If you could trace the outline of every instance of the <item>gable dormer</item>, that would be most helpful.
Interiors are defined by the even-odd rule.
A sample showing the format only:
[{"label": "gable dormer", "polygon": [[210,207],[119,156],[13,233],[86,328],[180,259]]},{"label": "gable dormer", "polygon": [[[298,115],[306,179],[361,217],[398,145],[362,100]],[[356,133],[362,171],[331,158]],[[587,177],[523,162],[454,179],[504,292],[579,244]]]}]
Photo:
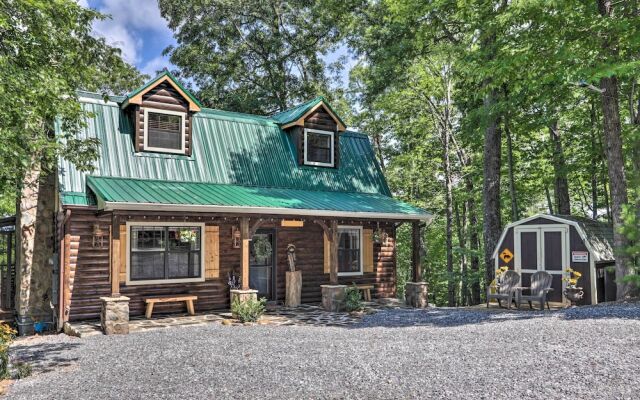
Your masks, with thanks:
[{"label": "gable dormer", "polygon": [[122,104],[122,108],[128,110],[133,119],[134,130],[134,147],[136,152],[149,152],[178,154],[191,156],[193,146],[191,133],[192,125],[192,115],[200,111],[201,106],[197,99],[181,85],[171,73],[165,71],[140,88],[130,93]]},{"label": "gable dormer", "polygon": [[293,108],[272,116],[278,123],[282,129],[290,135],[293,142],[296,146],[298,165],[303,166],[333,168],[338,168],[340,155],[339,142],[339,134],[347,129],[345,125],[322,96],[317,98]]}]

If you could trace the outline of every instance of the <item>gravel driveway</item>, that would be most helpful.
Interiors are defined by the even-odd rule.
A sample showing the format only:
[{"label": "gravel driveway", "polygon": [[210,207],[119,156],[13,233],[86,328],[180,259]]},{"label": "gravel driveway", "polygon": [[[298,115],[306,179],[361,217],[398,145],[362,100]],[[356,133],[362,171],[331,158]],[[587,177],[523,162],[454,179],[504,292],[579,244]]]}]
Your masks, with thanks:
[{"label": "gravel driveway", "polygon": [[36,362],[33,377],[15,382],[7,396],[12,399],[163,399],[276,398],[437,398],[496,399],[505,398],[576,399],[637,398],[640,391],[640,305],[636,304],[588,307],[551,313],[531,312],[495,312],[443,309],[415,310],[388,310],[366,317],[361,323],[350,328],[278,326],[226,326],[215,323],[205,326],[165,329],[120,336],[96,336],[80,340],[60,335],[19,341],[12,348],[13,354]]}]

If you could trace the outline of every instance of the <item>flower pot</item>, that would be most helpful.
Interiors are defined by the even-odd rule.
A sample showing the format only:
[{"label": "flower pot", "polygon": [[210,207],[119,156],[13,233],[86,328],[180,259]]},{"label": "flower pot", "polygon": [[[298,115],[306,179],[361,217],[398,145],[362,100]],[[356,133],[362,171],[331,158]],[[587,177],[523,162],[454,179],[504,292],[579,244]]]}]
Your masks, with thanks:
[{"label": "flower pot", "polygon": [[576,306],[579,301],[582,300],[583,296],[584,296],[584,292],[582,287],[566,287],[564,290],[564,294],[566,298],[570,301],[572,306]]}]

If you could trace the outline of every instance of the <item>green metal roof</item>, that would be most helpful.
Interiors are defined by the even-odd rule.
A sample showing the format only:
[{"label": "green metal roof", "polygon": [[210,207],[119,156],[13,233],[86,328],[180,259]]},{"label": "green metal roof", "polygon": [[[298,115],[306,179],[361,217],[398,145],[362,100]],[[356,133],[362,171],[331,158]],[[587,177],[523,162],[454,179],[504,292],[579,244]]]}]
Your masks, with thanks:
[{"label": "green metal roof", "polygon": [[128,100],[134,97],[146,89],[153,85],[160,79],[166,76],[182,90],[189,98],[191,100],[201,108],[203,107],[200,102],[183,86],[181,84],[168,70],[164,70],[164,71],[140,87],[131,92],[132,93],[127,94],[126,99]]},{"label": "green metal roof", "polygon": [[[359,133],[347,131],[340,133],[340,160],[338,169],[298,165],[295,145],[289,135],[281,129],[278,121],[271,117],[230,112],[204,108],[192,118],[193,147],[191,156],[144,152],[138,154],[134,150],[132,121],[120,107],[123,97],[113,96],[106,103],[101,95],[79,92],[80,102],[83,109],[89,113],[85,127],[77,134],[77,138],[95,138],[99,140],[98,157],[90,174],[78,170],[74,165],[63,158],[59,160],[59,181],[63,204],[90,205],[95,203],[92,191],[86,187],[87,175],[92,175],[92,180],[102,177],[122,178],[128,180],[153,180],[184,184],[194,183],[242,187],[262,192],[271,189],[287,189],[312,193],[316,196],[324,196],[324,192],[338,192],[351,199],[364,195],[382,196],[395,204],[380,168],[376,160],[368,136]],[[61,127],[57,125],[56,130],[59,134]]]},{"label": "green metal roof", "polygon": [[330,105],[323,96],[319,96],[311,100],[298,105],[292,108],[272,115],[271,118],[275,121],[280,125],[284,125],[296,121],[303,116],[311,109],[319,103],[323,103],[336,117],[343,126],[347,126],[340,118],[336,112],[332,109]]},{"label": "green metal roof", "polygon": [[425,211],[385,195],[341,192],[322,192],[292,189],[256,187],[203,183],[129,179],[88,176],[87,185],[97,195],[99,207],[106,209],[136,209],[142,206],[157,210],[163,205],[170,205],[172,210],[180,210],[183,205],[187,210],[213,211],[218,212],[222,211],[252,213],[259,212],[279,214],[300,214],[300,211],[307,211],[306,215],[329,215],[380,218],[388,215],[393,218],[424,219],[430,216]]}]

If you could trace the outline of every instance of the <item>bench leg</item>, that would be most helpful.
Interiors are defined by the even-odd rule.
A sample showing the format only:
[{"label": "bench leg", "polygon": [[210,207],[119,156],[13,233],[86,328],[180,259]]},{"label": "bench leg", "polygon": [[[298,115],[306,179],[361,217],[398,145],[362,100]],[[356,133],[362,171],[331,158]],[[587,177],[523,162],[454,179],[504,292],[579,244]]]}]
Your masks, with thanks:
[{"label": "bench leg", "polygon": [[148,303],[147,303],[146,307],[146,311],[145,316],[147,319],[151,319],[152,314],[153,310],[154,303],[150,303],[152,302]]},{"label": "bench leg", "polygon": [[364,297],[365,301],[370,302],[371,300],[371,294],[370,289],[365,289],[364,292]]},{"label": "bench leg", "polygon": [[188,314],[193,315],[195,314],[193,300],[188,300],[186,301],[187,305]]}]

